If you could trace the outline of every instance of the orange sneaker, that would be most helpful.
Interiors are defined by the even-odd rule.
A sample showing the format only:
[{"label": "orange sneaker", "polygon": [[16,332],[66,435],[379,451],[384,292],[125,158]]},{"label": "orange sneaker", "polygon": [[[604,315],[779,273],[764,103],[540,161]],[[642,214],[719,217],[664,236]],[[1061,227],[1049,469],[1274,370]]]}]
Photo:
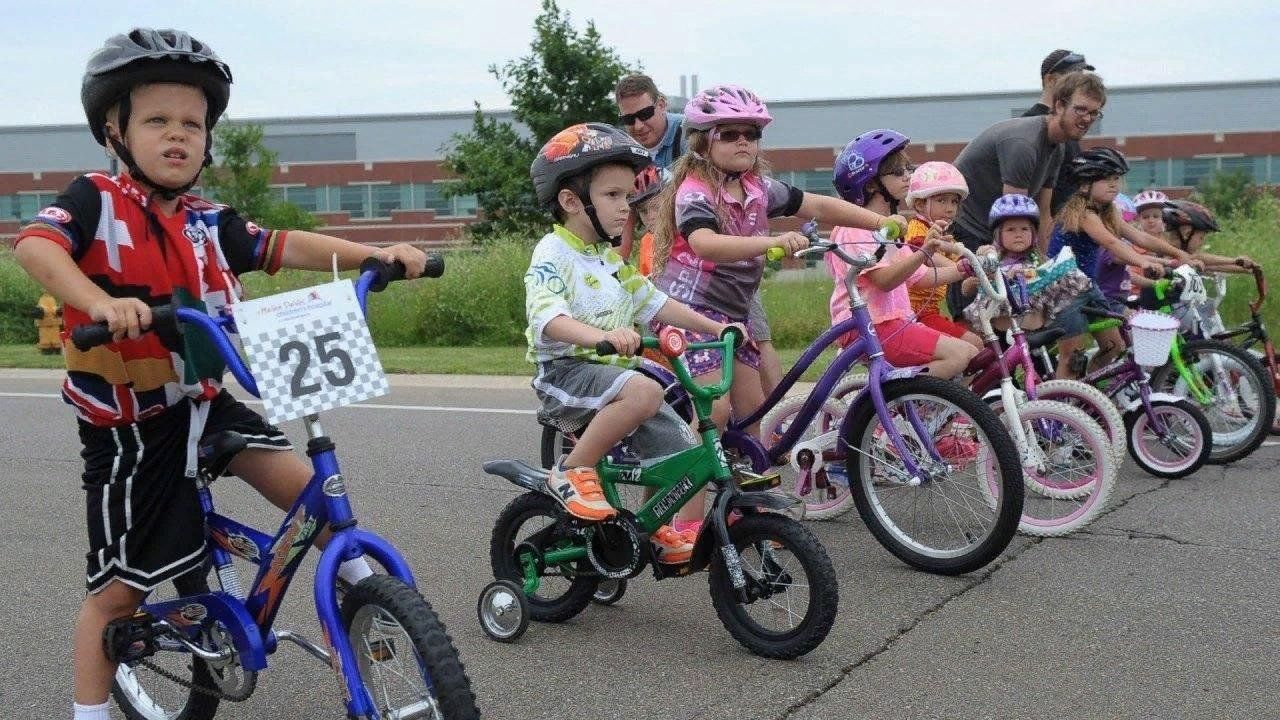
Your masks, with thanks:
[{"label": "orange sneaker", "polygon": [[618,511],[607,502],[600,486],[597,474],[593,468],[579,467],[565,470],[557,466],[551,469],[547,482],[547,486],[550,492],[565,508],[569,513],[578,518],[589,521],[600,521],[614,517]]},{"label": "orange sneaker", "polygon": [[650,537],[652,547],[658,563],[677,565],[687,563],[691,558],[694,544],[684,535],[667,524],[659,528]]}]

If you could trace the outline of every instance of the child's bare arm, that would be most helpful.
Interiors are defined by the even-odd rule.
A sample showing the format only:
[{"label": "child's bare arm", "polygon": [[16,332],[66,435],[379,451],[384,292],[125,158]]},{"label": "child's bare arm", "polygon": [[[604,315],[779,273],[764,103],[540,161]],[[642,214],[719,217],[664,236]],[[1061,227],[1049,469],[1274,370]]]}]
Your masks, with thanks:
[{"label": "child's bare arm", "polygon": [[606,340],[613,344],[619,355],[628,356],[633,355],[638,351],[640,344],[640,335],[631,328],[620,328],[610,331],[605,331],[586,324],[568,315],[560,315],[547,322],[543,329],[543,336],[552,341],[566,343],[580,347],[593,348],[599,341]]},{"label": "child's bare arm", "polygon": [[421,275],[425,267],[426,258],[425,253],[407,244],[401,244],[385,248],[377,248],[356,243],[332,236],[306,231],[290,231],[284,248],[282,262],[283,267],[313,270],[328,270],[332,265],[332,258],[336,253],[339,270],[355,269],[368,257],[376,257],[384,262],[399,261],[406,266],[406,277],[413,278]]},{"label": "child's bare arm", "polygon": [[15,258],[28,274],[63,303],[83,310],[95,320],[107,322],[110,329],[116,332],[117,339],[125,335],[136,339],[151,323],[151,309],[141,300],[129,297],[121,298],[112,297],[88,278],[76,264],[66,250],[52,241],[42,237],[25,237],[15,250]]}]

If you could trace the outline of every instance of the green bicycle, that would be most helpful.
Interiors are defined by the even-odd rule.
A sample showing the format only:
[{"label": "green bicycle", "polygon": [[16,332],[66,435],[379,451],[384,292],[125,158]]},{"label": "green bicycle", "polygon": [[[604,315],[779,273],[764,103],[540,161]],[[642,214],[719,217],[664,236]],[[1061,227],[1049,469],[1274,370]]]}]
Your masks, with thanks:
[{"label": "green bicycle", "polygon": [[[496,580],[482,591],[476,610],[483,630],[496,641],[512,642],[524,632],[530,619],[559,623],[580,614],[592,601],[611,603],[620,599],[626,582],[651,566],[655,579],[689,575],[709,567],[710,596],[720,620],[733,637],[753,653],[770,658],[797,658],[818,646],[831,630],[838,607],[837,579],[831,560],[817,537],[801,524],[781,513],[797,501],[765,490],[778,484],[779,476],[758,476],[732,467],[727,459],[711,416],[713,402],[730,391],[734,363],[724,363],[720,384],[697,386],[680,357],[685,350],[719,350],[730,358],[742,335],[731,327],[719,341],[689,344],[678,330],[667,328],[659,338],[644,338],[643,347],[660,349],[669,359],[696,411],[702,444],[649,465],[608,456],[596,467],[606,499],[620,511],[613,519],[597,522],[582,521],[568,514],[546,491],[547,471],[516,460],[490,461],[483,468],[529,491],[512,500],[496,519],[489,555]],[[713,506],[701,527],[690,561],[679,566],[654,563],[648,536],[666,523],[707,484],[715,485]],[[619,485],[637,485],[654,490],[652,497],[633,513],[625,509],[618,492]],[[614,349],[603,342],[596,352],[610,355]]]},{"label": "green bicycle", "polygon": [[[1242,459],[1257,449],[1266,438],[1274,420],[1276,399],[1266,367],[1246,350],[1222,341],[1208,338],[1186,340],[1180,334],[1175,337],[1169,361],[1152,372],[1150,383],[1154,391],[1171,393],[1194,400],[1203,410],[1212,428],[1213,444],[1208,460],[1209,464],[1225,464]],[[1202,279],[1193,268],[1182,265],[1143,291],[1138,302],[1139,306],[1175,316],[1175,301],[1186,308],[1181,314],[1193,322],[1192,327],[1199,327],[1199,306],[1208,300]]]}]

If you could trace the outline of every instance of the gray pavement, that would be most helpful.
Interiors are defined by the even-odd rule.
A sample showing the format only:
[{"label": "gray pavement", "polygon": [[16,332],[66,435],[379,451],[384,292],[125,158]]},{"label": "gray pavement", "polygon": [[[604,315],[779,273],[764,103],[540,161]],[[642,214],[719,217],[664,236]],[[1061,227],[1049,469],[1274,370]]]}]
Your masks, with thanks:
[{"label": "gray pavement", "polygon": [[[565,625],[534,625],[514,646],[489,642],[475,620],[475,596],[491,577],[486,553],[493,520],[516,489],[480,471],[482,461],[498,456],[537,460],[535,401],[521,380],[396,378],[392,395],[376,402],[420,409],[346,408],[326,415],[362,525],[388,536],[402,549],[459,649],[487,718],[804,718],[1280,718],[1280,535],[1275,532],[1280,501],[1280,446],[1269,445],[1236,466],[1206,469],[1189,479],[1164,483],[1126,468],[1109,514],[1071,538],[1038,541],[1019,537],[995,564],[968,577],[942,578],[911,571],[878,546],[854,514],[811,526],[825,542],[841,579],[840,615],[828,640],[807,657],[792,662],[764,661],[741,648],[720,625],[709,602],[705,574],[660,582],[639,578],[616,607],[593,607]],[[0,719],[70,717],[70,630],[83,590],[84,515],[74,421],[56,398],[56,373],[0,372],[0,508],[6,525],[0,571],[7,580],[0,592],[0,651],[8,680],[0,686]],[[247,703],[222,705],[220,718],[339,718],[339,691],[331,672],[292,646],[283,646]],[[230,479],[215,487],[220,509],[264,530],[276,527],[280,516],[244,485]],[[319,636],[307,603],[310,560],[287,598],[280,626]]]}]

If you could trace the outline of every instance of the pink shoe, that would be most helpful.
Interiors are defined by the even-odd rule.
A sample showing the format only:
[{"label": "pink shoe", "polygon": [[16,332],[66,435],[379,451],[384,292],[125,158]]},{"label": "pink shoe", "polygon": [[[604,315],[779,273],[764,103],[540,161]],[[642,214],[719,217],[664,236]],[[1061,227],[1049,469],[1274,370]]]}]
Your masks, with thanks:
[{"label": "pink shoe", "polygon": [[978,454],[978,443],[973,439],[951,435],[947,435],[937,440],[936,446],[941,457],[953,466],[964,467],[974,462]]},{"label": "pink shoe", "polygon": [[671,526],[674,530],[684,536],[688,542],[695,542],[704,521],[700,520],[682,520],[676,519],[672,521]]}]

